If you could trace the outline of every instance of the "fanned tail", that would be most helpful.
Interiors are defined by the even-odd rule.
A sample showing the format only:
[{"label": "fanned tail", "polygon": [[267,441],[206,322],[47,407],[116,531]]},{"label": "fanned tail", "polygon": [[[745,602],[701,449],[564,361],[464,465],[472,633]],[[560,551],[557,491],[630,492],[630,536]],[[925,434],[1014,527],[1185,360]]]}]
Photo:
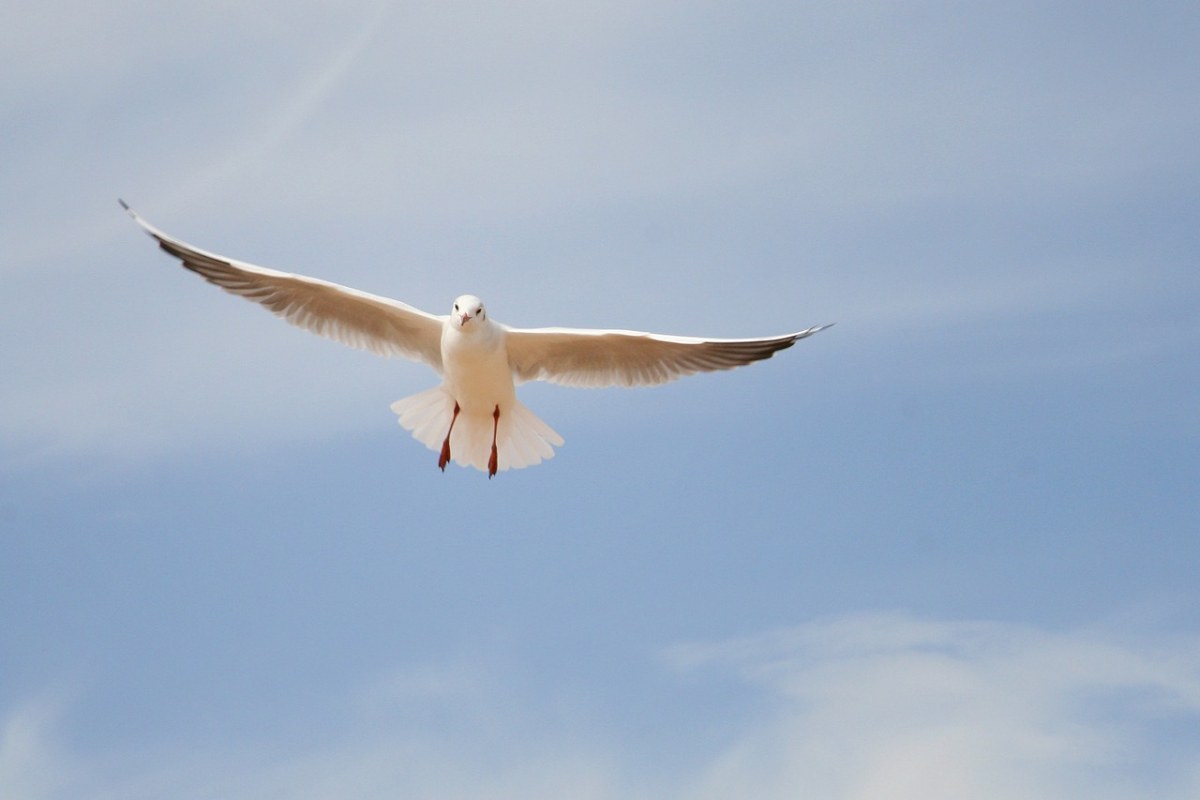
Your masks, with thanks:
[{"label": "fanned tail", "polygon": [[[519,401],[513,400],[511,406],[502,409],[496,436],[499,470],[516,469],[535,465],[554,456],[554,447],[564,444],[561,436]],[[433,451],[439,451],[453,417],[455,400],[444,387],[439,386],[393,402],[391,408],[398,416],[398,423],[412,433],[413,437]],[[472,414],[463,409],[455,422],[450,442],[452,459],[461,466],[470,466],[486,472],[491,450],[493,423],[492,414]]]}]

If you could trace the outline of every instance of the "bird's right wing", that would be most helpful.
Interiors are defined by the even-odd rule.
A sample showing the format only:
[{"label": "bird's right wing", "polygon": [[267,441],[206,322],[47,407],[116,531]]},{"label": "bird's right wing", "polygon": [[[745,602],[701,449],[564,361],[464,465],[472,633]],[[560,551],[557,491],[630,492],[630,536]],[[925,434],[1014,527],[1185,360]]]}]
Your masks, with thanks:
[{"label": "bird's right wing", "polygon": [[443,319],[397,301],[321,280],[260,267],[204,251],[173,238],[146,222],[122,201],[122,205],[132,217],[166,252],[180,260],[185,267],[227,291],[258,303],[290,323],[353,347],[369,350],[384,356],[401,356],[426,363],[438,371],[442,369],[440,346]]}]

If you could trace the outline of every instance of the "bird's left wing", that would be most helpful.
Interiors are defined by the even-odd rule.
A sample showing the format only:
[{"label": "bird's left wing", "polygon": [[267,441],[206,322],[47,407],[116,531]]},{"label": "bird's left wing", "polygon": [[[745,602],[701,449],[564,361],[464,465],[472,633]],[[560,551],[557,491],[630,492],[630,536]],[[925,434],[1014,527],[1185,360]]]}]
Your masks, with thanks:
[{"label": "bird's left wing", "polygon": [[290,323],[350,346],[369,350],[384,356],[401,356],[426,363],[441,372],[440,342],[443,319],[397,301],[318,279],[278,271],[231,259],[196,248],[166,234],[148,223],[121,201],[121,205],[145,231],[157,241],[162,249],[182,262],[183,266],[229,292],[258,303]]},{"label": "bird's left wing", "polygon": [[570,386],[587,387],[655,385],[696,373],[730,369],[764,359],[829,326],[824,325],[781,336],[749,339],[709,339],[673,336],[631,331],[553,328],[507,330],[508,357],[515,377],[520,381],[543,380]]}]

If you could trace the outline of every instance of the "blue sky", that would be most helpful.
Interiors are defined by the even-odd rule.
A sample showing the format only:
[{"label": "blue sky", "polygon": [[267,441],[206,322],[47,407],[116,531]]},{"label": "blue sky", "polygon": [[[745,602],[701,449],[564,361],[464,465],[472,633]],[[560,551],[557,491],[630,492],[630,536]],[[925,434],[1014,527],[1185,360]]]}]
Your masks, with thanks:
[{"label": "blue sky", "polygon": [[[0,796],[8,798],[374,798],[1193,797],[1200,792],[1200,426],[1200,218],[1199,14],[1187,4],[715,3],[221,3],[193,8],[64,2],[13,9],[0,33],[0,271]],[[441,314],[458,293],[478,293],[507,324],[637,328],[684,335],[758,336],[839,323],[762,365],[632,392],[525,385],[521,398],[567,439],[553,461],[489,481],[477,471],[448,470],[397,426],[387,404],[434,384],[427,368],[347,349],[295,329],[181,271],[119,211],[118,195],[163,229],[209,250],[391,296]]]}]

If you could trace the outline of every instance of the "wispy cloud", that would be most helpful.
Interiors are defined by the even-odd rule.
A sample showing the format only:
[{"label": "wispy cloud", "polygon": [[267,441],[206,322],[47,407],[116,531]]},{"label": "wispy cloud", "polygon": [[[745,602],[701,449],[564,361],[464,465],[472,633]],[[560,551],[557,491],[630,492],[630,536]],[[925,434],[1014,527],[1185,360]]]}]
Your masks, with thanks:
[{"label": "wispy cloud", "polygon": [[42,697],[28,702],[20,708],[10,711],[0,722],[0,796],[17,800],[34,800],[65,796],[74,781],[74,770],[78,764],[77,759],[59,748],[56,737],[58,725],[63,708],[61,700]]},{"label": "wispy cloud", "polygon": [[1200,737],[1183,744],[1170,736],[1175,724],[1200,720],[1200,659],[1194,639],[1130,638],[1099,629],[1056,633],[1024,626],[923,620],[899,613],[843,618],[722,643],[679,646],[666,651],[665,660],[679,669],[728,668],[772,695],[776,707],[716,759],[696,785],[695,797],[792,797],[800,789],[805,795],[848,798],[1187,797],[1199,787],[1194,758],[1200,753]]},{"label": "wispy cloud", "polygon": [[[890,613],[843,617],[722,642],[683,644],[664,649],[660,661],[671,674],[738,679],[739,705],[719,753],[694,746],[690,769],[671,774],[649,752],[624,749],[616,742],[596,746],[586,730],[556,730],[536,720],[537,697],[521,701],[470,666],[406,671],[355,694],[358,722],[349,733],[319,737],[315,748],[287,754],[277,742],[226,752],[155,755],[117,765],[94,754],[71,754],[58,744],[47,714],[27,710],[9,716],[0,761],[0,794],[12,800],[55,800],[67,797],[289,797],[310,800],[345,797],[600,798],[672,797],[684,800],[737,797],[920,798],[1186,798],[1199,791],[1200,651],[1195,640],[1097,627],[1064,632],[988,622],[951,622]],[[440,703],[452,711],[440,725],[438,714],[405,714],[404,708]],[[388,722],[361,707],[364,700],[389,704]],[[55,773],[73,777],[68,783],[51,779]]]}]

